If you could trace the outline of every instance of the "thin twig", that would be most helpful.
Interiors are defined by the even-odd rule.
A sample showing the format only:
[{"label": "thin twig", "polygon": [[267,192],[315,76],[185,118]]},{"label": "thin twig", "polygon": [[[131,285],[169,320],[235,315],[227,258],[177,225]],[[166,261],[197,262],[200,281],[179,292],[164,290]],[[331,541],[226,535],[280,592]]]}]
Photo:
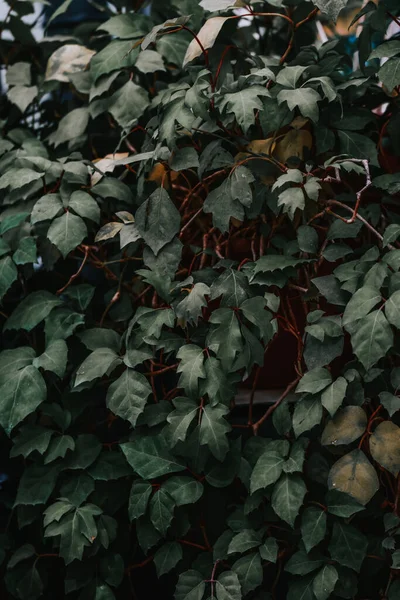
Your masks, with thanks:
[{"label": "thin twig", "polygon": [[294,387],[296,386],[300,379],[299,375],[294,381],[290,383],[282,394],[276,402],[271,406],[269,408],[261,418],[253,425],[253,429],[254,435],[258,435],[258,429],[270,416],[289,394]]}]

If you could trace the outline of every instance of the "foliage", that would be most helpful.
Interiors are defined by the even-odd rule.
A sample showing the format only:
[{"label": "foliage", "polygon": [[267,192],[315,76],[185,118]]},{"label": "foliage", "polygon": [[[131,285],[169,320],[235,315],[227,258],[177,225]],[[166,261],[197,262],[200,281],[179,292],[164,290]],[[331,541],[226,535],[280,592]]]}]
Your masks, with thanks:
[{"label": "foliage", "polygon": [[[33,10],[30,2],[10,2],[0,44],[8,89],[1,99],[0,180],[0,286],[3,347],[0,356],[0,416],[3,472],[0,554],[4,597],[26,600],[60,597],[102,600],[175,596],[176,600],[231,599],[337,600],[343,598],[400,598],[400,396],[399,331],[400,327],[400,185],[399,140],[400,40],[384,38],[391,23],[400,21],[398,0],[366,3],[350,25],[357,30],[358,64],[343,37],[316,44],[315,20],[337,19],[345,0],[253,0],[248,3],[222,0],[167,0],[152,2],[149,14],[140,11],[144,3],[115,0],[104,8],[102,22],[81,23],[67,35],[50,33],[36,42],[24,18]],[[296,345],[293,357],[288,342],[286,358],[290,376],[278,401],[266,408],[253,403],[258,379],[282,336]],[[234,399],[244,382],[250,382],[248,416],[242,417]],[[72,3],[68,0],[55,13],[52,27]]]}]

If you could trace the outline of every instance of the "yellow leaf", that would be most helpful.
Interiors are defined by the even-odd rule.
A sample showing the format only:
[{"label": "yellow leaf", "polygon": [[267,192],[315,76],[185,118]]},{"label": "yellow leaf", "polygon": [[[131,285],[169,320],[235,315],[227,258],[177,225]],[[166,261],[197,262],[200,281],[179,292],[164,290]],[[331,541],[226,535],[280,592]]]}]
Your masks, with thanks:
[{"label": "yellow leaf", "polygon": [[386,421],[381,423],[380,423],[370,438],[369,444],[372,457],[383,467],[392,473],[396,477],[400,470],[400,428],[390,421]]},{"label": "yellow leaf", "polygon": [[375,470],[364,454],[361,450],[354,450],[341,458],[334,464],[329,474],[328,483],[330,489],[334,489],[348,494],[362,504],[366,505],[379,489],[379,481]]}]

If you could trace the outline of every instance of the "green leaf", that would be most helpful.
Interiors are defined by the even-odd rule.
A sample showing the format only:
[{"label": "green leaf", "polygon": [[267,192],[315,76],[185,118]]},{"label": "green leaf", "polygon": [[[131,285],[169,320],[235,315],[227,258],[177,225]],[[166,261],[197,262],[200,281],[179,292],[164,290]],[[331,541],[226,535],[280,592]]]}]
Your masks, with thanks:
[{"label": "green leaf", "polygon": [[130,494],[129,501],[129,517],[131,521],[135,520],[144,515],[146,511],[149,499],[152,492],[152,485],[146,482],[142,482],[138,481],[133,483]]},{"label": "green leaf", "polygon": [[363,286],[362,288],[358,289],[352,297],[347,305],[343,315],[343,326],[349,325],[353,326],[354,323],[365,316],[375,307],[377,303],[381,301],[381,295],[379,291],[369,286]]},{"label": "green leaf", "polygon": [[400,408],[400,398],[394,395],[387,392],[380,392],[379,396],[381,403],[388,412],[391,418]]},{"label": "green leaf", "polygon": [[165,537],[171,523],[175,506],[174,499],[169,494],[164,487],[163,487],[155,492],[150,501],[150,518],[155,528]]},{"label": "green leaf", "polygon": [[231,571],[224,571],[218,578],[215,585],[216,595],[217,600],[241,600],[242,596],[241,591],[241,587],[238,576],[235,572]]},{"label": "green leaf", "polygon": [[333,526],[333,531],[331,540],[329,546],[329,552],[333,560],[337,561],[341,565],[359,572],[362,564],[366,555],[368,543],[367,539],[363,534],[353,527],[337,520]]},{"label": "green leaf", "polygon": [[330,565],[325,565],[320,571],[315,578],[313,584],[313,590],[317,600],[327,600],[331,595],[339,578],[338,573],[334,566]]},{"label": "green leaf", "polygon": [[74,450],[75,446],[74,440],[71,436],[67,435],[62,435],[53,438],[45,455],[44,460],[44,464],[48,464],[52,462],[58,458],[64,458],[68,450]]},{"label": "green leaf", "polygon": [[318,248],[318,235],[315,229],[309,226],[305,225],[306,226],[300,226],[297,231],[297,238],[300,250],[304,252],[311,253],[316,253]]},{"label": "green leaf", "polygon": [[347,494],[334,489],[327,492],[326,497],[326,501],[328,512],[337,516],[347,518],[351,516],[357,512],[364,510],[364,507],[360,504],[353,498]]},{"label": "green leaf", "polygon": [[287,600],[315,600],[312,589],[313,583],[313,576],[308,577],[304,577],[300,580],[291,583],[289,587],[289,592],[287,596]]},{"label": "green leaf", "polygon": [[54,219],[47,233],[47,237],[60,251],[64,258],[83,241],[87,234],[87,229],[83,219],[67,211],[60,217]]},{"label": "green leaf", "polygon": [[310,371],[305,374],[300,381],[296,389],[296,393],[308,393],[315,394],[325,389],[331,383],[332,379],[330,373],[326,369],[322,368],[318,368]]},{"label": "green leaf", "polygon": [[307,553],[324,539],[326,532],[326,525],[327,519],[325,511],[316,507],[307,507],[302,515],[301,528],[302,540],[306,549]]},{"label": "green leaf", "polygon": [[345,397],[348,383],[344,377],[340,377],[335,381],[326,389],[324,391],[321,396],[321,402],[324,407],[330,414],[333,417],[342,404]]},{"label": "green leaf", "polygon": [[260,534],[253,530],[249,529],[245,529],[234,536],[229,545],[228,550],[228,554],[238,553],[242,554],[248,550],[260,545],[261,543],[261,539]]},{"label": "green leaf", "polygon": [[229,113],[233,113],[239,126],[242,128],[244,134],[246,134],[249,129],[255,122],[255,110],[262,110],[263,106],[260,96],[270,96],[269,91],[264,87],[260,85],[253,85],[249,87],[246,87],[239,91],[225,93],[219,102],[221,109]]},{"label": "green leaf", "polygon": [[310,119],[315,122],[317,122],[319,117],[319,111],[317,102],[323,98],[312,88],[299,88],[295,90],[281,90],[278,95],[278,103],[286,102],[290,110],[292,110],[297,107],[303,116]]},{"label": "green leaf", "polygon": [[58,339],[67,339],[72,335],[77,327],[84,324],[84,316],[78,313],[74,312],[67,308],[62,307],[60,308],[56,308],[46,319],[45,325],[46,343],[49,344]]},{"label": "green leaf", "polygon": [[27,424],[20,428],[17,436],[13,438],[13,446],[10,451],[10,457],[12,458],[21,455],[26,459],[32,452],[36,451],[43,455],[49,445],[52,436],[54,432],[52,430],[36,425]]},{"label": "green leaf", "polygon": [[199,437],[201,445],[207,445],[211,452],[219,461],[223,461],[229,449],[229,444],[226,435],[231,429],[230,425],[224,418],[228,411],[226,407],[222,406],[212,407],[207,405],[202,412]]},{"label": "green leaf", "polygon": [[4,328],[7,329],[23,329],[26,331],[30,331],[48,316],[51,311],[63,302],[45,290],[30,293],[24,300],[23,299],[18,305],[11,316],[7,321]]},{"label": "green leaf", "polygon": [[178,352],[176,356],[180,361],[177,370],[180,375],[178,386],[184,389],[189,396],[196,396],[197,394],[199,383],[199,379],[204,379],[206,375],[204,367],[204,353],[201,348],[193,344],[188,344],[183,346]]},{"label": "green leaf", "polygon": [[68,298],[72,300],[79,310],[83,312],[88,306],[93,298],[95,292],[95,288],[91,285],[87,284],[79,284],[81,285],[72,286],[67,289],[64,293]]},{"label": "green leaf", "polygon": [[231,173],[227,179],[218,187],[208,194],[203,206],[204,212],[213,214],[213,224],[223,233],[229,230],[230,219],[233,218],[243,221],[245,214],[245,207],[250,207],[253,199],[252,190],[250,184],[254,181],[254,177],[250,171],[245,166],[237,166]]},{"label": "green leaf", "polygon": [[154,556],[154,561],[156,568],[158,578],[169,572],[176,567],[177,563],[182,559],[183,555],[182,549],[180,545],[176,542],[167,542],[157,550]]},{"label": "green leaf", "polygon": [[283,465],[286,460],[280,453],[272,451],[268,449],[259,458],[251,474],[251,485],[250,489],[252,494],[259,489],[262,489],[275,482],[279,479],[283,469]]},{"label": "green leaf", "polygon": [[16,374],[0,387],[1,406],[0,409],[0,424],[8,435],[23,419],[36,410],[37,407],[46,399],[47,391],[45,382],[37,369],[32,366],[26,366],[18,371]]},{"label": "green leaf", "polygon": [[366,505],[379,489],[379,481],[374,468],[361,450],[354,450],[339,459],[333,466],[329,474],[329,482],[328,480],[329,489],[333,489],[347,493],[361,504]]},{"label": "green leaf", "polygon": [[315,426],[320,424],[323,414],[320,398],[317,395],[310,398],[306,397],[297,402],[294,410],[292,422],[294,432],[297,438],[303,433],[310,430]]},{"label": "green leaf", "polygon": [[140,206],[135,215],[136,223],[138,229],[145,242],[156,255],[178,233],[180,225],[180,215],[164,188],[161,187],[156,189],[146,201]]},{"label": "green leaf", "polygon": [[377,154],[375,142],[371,138],[354,132],[338,130],[338,133],[340,144],[341,153],[349,155],[353,158],[369,160],[374,166],[378,164]]},{"label": "green leaf", "polygon": [[250,295],[250,288],[246,277],[243,272],[232,269],[228,269],[212,282],[210,298],[213,300],[221,297],[221,307],[240,307]]},{"label": "green leaf", "polygon": [[259,547],[259,551],[262,559],[274,563],[276,563],[278,557],[278,553],[279,549],[278,544],[275,538],[270,537],[266,539],[264,543]]},{"label": "green leaf", "polygon": [[189,427],[198,412],[199,408],[198,404],[196,402],[183,397],[179,397],[173,400],[175,410],[168,415],[167,420],[170,425],[167,429],[167,435],[172,448],[174,446],[180,441],[185,441]]},{"label": "green leaf", "polygon": [[178,303],[175,309],[176,316],[182,323],[197,324],[198,320],[202,313],[202,308],[208,305],[205,296],[210,294],[210,288],[205,284],[200,282],[195,284],[186,297]]},{"label": "green leaf", "polygon": [[76,373],[75,383],[75,387],[94,380],[100,378],[107,373],[109,374],[120,362],[120,359],[116,353],[109,348],[99,348],[90,354],[80,366]]},{"label": "green leaf", "polygon": [[92,478],[82,471],[75,474],[71,477],[65,480],[60,490],[61,497],[68,499],[69,502],[75,506],[80,506],[88,498],[95,488],[95,484]]},{"label": "green leaf", "polygon": [[64,340],[59,339],[54,341],[49,344],[44,353],[33,361],[33,365],[37,368],[42,368],[46,371],[51,371],[61,378],[63,377],[66,369],[67,361],[68,347]]},{"label": "green leaf", "polygon": [[290,558],[286,564],[285,571],[295,575],[300,575],[304,576],[320,567],[323,561],[319,558],[315,559],[310,558],[304,550],[300,550],[293,554]]},{"label": "green leaf", "polygon": [[28,185],[34,182],[44,176],[44,172],[37,172],[27,168],[12,168],[0,177],[0,189],[10,188],[11,190],[15,190]]},{"label": "green leaf", "polygon": [[93,57],[90,63],[90,69],[92,76],[94,82],[101,76],[110,73],[116,70],[120,70],[131,67],[135,64],[137,57],[139,53],[139,49],[132,49],[132,42],[128,40],[129,41],[113,41],[107,45]]},{"label": "green leaf", "polygon": [[120,126],[124,128],[128,127],[131,123],[141,117],[144,112],[149,105],[148,94],[143,88],[129,80],[129,81],[112,95],[108,102],[108,110]]},{"label": "green leaf", "polygon": [[100,210],[97,202],[93,199],[91,195],[85,192],[81,191],[76,191],[72,193],[68,202],[68,206],[78,215],[81,217],[86,218],[99,224],[100,218]]},{"label": "green leaf", "polygon": [[17,494],[15,502],[15,506],[24,505],[29,505],[34,506],[46,503],[53,492],[60,469],[57,465],[51,467],[32,464],[25,468],[25,469],[19,482]]},{"label": "green leaf", "polygon": [[75,108],[69,112],[60,120],[56,131],[52,132],[48,138],[48,142],[56,148],[62,144],[72,141],[85,133],[89,120],[89,112],[87,107]]},{"label": "green leaf", "polygon": [[0,301],[6,293],[13,283],[17,280],[18,276],[18,272],[16,267],[12,259],[8,256],[0,260]]},{"label": "green leaf", "polygon": [[18,265],[30,264],[36,262],[37,258],[36,243],[34,238],[30,237],[26,237],[21,240],[19,244],[18,249],[14,252],[13,257],[13,261]]},{"label": "green leaf", "polygon": [[163,485],[164,488],[174,500],[176,505],[179,506],[196,503],[199,500],[203,493],[203,486],[199,481],[186,477],[175,476],[167,480]]},{"label": "green leaf", "polygon": [[74,559],[82,560],[84,548],[92,543],[93,539],[97,537],[97,528],[94,517],[102,513],[100,508],[92,504],[87,504],[78,508],[74,507],[74,510],[63,516],[59,522],[52,522],[46,527],[44,537],[51,537],[60,536],[60,554],[68,566]]},{"label": "green leaf", "polygon": [[73,454],[69,457],[68,464],[68,469],[87,469],[98,457],[101,451],[101,445],[98,439],[94,435],[88,434],[80,434],[75,440],[75,448]]},{"label": "green leaf", "polygon": [[385,313],[386,317],[390,324],[394,326],[398,329],[400,328],[400,291],[395,291],[387,300],[385,304]]},{"label": "green leaf", "polygon": [[128,368],[124,372],[117,380],[110,385],[107,393],[106,404],[111,411],[118,416],[129,421],[134,427],[138,417],[143,411],[148,397],[152,392],[150,385],[145,377],[140,373]]},{"label": "green leaf", "polygon": [[63,14],[68,11],[68,9],[71,4],[73,0],[65,0],[65,1],[61,3],[58,7],[51,15],[48,19],[46,25],[46,27],[48,27],[52,21]]},{"label": "green leaf", "polygon": [[175,590],[175,600],[202,600],[204,595],[205,587],[205,583],[201,574],[198,571],[192,570],[181,573]]},{"label": "green leaf", "polygon": [[240,558],[233,564],[232,569],[237,575],[240,583],[242,594],[244,596],[259,586],[263,580],[263,572],[259,552],[251,553]]},{"label": "green leaf", "polygon": [[273,491],[271,501],[272,507],[277,515],[286,522],[293,527],[296,518],[302,505],[307,489],[301,477],[296,474],[284,474],[275,485]]},{"label": "green leaf", "polygon": [[137,437],[134,441],[121,444],[121,447],[129,463],[135,472],[145,479],[152,479],[166,474],[184,470],[185,468],[170,452],[164,439],[159,437]]},{"label": "green leaf", "polygon": [[387,352],[393,344],[393,333],[389,324],[382,311],[377,310],[360,320],[355,331],[351,336],[351,340],[354,353],[367,370],[376,364]]},{"label": "green leaf", "polygon": [[95,463],[90,466],[88,473],[97,481],[110,481],[119,479],[130,475],[130,469],[122,453],[117,451],[118,452],[103,451]]},{"label": "green leaf", "polygon": [[400,83],[400,57],[395,57],[397,58],[392,58],[385,62],[379,70],[378,75],[383,84],[387,89],[390,94],[396,86],[397,87]]}]

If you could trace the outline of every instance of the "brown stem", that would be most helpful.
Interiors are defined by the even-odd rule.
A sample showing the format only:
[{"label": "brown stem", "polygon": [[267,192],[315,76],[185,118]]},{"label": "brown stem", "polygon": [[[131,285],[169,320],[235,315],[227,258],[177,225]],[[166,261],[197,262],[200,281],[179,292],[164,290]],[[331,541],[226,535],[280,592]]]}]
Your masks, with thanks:
[{"label": "brown stem", "polygon": [[289,394],[294,387],[296,386],[300,379],[299,375],[294,381],[290,383],[282,394],[276,402],[271,406],[268,409],[265,413],[253,426],[253,431],[254,435],[258,435],[258,429],[270,416]]}]

